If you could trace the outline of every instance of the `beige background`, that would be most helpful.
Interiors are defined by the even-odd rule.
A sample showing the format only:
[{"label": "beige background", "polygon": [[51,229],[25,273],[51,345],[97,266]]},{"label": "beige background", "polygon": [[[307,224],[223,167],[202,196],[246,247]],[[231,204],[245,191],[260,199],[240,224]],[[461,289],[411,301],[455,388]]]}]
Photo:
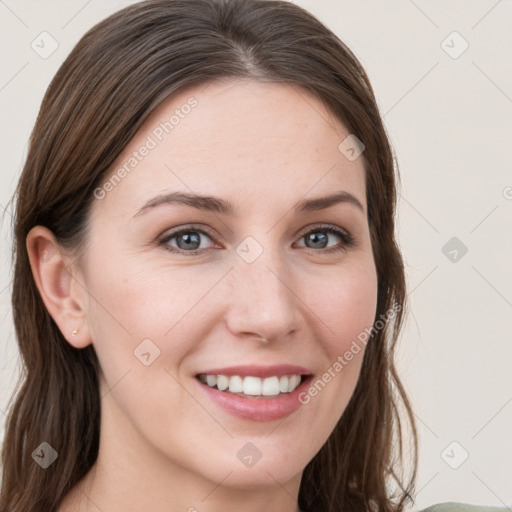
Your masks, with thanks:
[{"label": "beige background", "polygon": [[[512,0],[443,1],[409,0],[296,0],[334,30],[362,62],[371,78],[402,172],[399,236],[406,263],[411,311],[400,344],[399,367],[416,412],[421,443],[419,479],[415,510],[443,500],[512,507],[512,338],[512,164]],[[44,91],[66,55],[89,27],[131,1],[74,0],[56,1],[0,0],[0,39],[2,49],[0,71],[0,143],[1,147],[0,206],[3,211],[12,194],[26,154],[28,140]],[[1,223],[0,304],[0,439],[3,435],[4,413],[19,365],[10,312],[10,213],[7,209]],[[45,60],[31,49],[31,42],[46,30],[58,43],[58,49]],[[443,247],[454,236],[467,247],[466,255],[456,246]]]}]

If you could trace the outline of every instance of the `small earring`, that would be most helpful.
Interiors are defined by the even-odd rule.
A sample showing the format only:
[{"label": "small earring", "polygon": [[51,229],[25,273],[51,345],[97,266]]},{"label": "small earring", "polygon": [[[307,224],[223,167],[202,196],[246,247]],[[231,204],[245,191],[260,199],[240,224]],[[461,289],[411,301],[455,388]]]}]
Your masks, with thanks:
[{"label": "small earring", "polygon": [[76,329],[72,331],[72,336],[74,336],[78,333],[78,329],[77,331]]}]

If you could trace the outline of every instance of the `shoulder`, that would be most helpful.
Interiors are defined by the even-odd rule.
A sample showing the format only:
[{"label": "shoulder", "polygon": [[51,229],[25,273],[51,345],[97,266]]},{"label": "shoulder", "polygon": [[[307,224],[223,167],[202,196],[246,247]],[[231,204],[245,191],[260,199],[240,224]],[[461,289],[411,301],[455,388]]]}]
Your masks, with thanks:
[{"label": "shoulder", "polygon": [[445,502],[441,503],[435,504],[417,512],[512,512],[512,506],[509,507],[507,506],[500,507],[498,506],[476,505],[463,503],[459,502]]}]

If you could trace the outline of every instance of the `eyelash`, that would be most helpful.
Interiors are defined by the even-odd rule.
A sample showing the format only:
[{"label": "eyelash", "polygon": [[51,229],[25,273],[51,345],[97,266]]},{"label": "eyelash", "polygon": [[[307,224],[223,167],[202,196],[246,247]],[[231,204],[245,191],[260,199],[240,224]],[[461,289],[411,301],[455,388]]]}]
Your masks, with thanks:
[{"label": "eyelash", "polygon": [[[355,241],[352,235],[346,231],[330,224],[324,224],[326,225],[317,226],[301,234],[299,240],[312,233],[319,232],[324,232],[338,235],[342,241],[341,245],[329,248],[317,249],[305,247],[319,254],[327,253],[333,253],[345,250],[355,245]],[[191,251],[184,251],[168,245],[168,242],[182,234],[191,232],[198,233],[205,235],[214,241],[213,237],[207,232],[202,229],[196,228],[193,226],[189,226],[175,231],[168,234],[159,240],[159,244],[167,251],[176,254],[189,255],[197,255],[209,249],[202,249]]]}]

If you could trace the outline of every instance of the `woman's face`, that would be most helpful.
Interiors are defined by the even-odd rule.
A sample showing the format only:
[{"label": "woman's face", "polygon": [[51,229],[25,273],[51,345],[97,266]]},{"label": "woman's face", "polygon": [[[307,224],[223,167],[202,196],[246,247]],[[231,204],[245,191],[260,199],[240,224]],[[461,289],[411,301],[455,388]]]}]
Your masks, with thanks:
[{"label": "woman's face", "polygon": [[[355,388],[365,349],[351,350],[358,335],[373,324],[376,312],[377,280],[368,225],[363,158],[349,158],[338,148],[350,133],[308,92],[288,85],[238,81],[192,88],[166,101],[148,120],[115,163],[110,174],[95,193],[85,258],[80,275],[87,299],[86,324],[101,365],[103,450],[139,467],[151,464],[155,473],[174,471],[233,486],[261,486],[300,480],[301,471],[324,444],[343,413]],[[307,392],[317,380],[316,391]],[[339,200],[324,200],[339,194]]]}]

